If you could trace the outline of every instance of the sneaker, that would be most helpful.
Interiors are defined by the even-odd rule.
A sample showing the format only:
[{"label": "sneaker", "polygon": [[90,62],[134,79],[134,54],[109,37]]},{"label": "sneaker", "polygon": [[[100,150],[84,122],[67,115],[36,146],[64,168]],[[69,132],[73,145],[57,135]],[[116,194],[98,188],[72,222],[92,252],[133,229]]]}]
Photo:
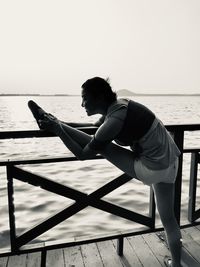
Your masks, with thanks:
[{"label": "sneaker", "polygon": [[29,102],[28,100],[28,106],[32,113],[34,117],[35,118],[38,125],[40,129],[42,129],[40,125],[39,120],[40,120],[44,119],[44,115],[47,114],[41,107],[37,105],[34,101],[30,100]]},{"label": "sneaker", "polygon": [[164,263],[166,267],[172,267],[172,259],[170,257],[166,256],[164,258]]}]

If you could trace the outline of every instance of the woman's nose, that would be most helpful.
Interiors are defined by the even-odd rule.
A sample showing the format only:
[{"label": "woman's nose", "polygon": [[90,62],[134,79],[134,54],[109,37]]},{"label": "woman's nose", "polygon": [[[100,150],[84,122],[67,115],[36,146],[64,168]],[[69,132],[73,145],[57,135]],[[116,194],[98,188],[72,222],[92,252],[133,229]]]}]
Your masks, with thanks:
[{"label": "woman's nose", "polygon": [[81,106],[84,107],[85,105],[84,101],[82,101]]}]

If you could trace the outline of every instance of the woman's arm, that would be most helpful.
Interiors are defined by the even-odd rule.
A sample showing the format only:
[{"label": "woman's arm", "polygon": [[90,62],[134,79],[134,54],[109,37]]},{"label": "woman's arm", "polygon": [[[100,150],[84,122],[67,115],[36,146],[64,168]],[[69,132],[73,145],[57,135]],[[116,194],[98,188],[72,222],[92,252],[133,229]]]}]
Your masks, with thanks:
[{"label": "woman's arm", "polygon": [[[101,148],[96,148],[95,146],[91,146],[91,144],[94,139],[94,137],[87,135],[87,139],[84,135],[84,133],[75,128],[73,128],[68,125],[63,125],[59,120],[52,116],[46,115],[44,119],[40,123],[43,128],[56,134],[62,140],[65,145],[78,159],[83,160],[93,158],[97,154],[101,152]],[[99,141],[103,146],[103,148],[109,143],[113,140],[117,133],[120,131],[124,122],[116,118],[109,118],[100,126],[95,135],[95,140]],[[79,140],[85,138],[84,145],[80,144]],[[78,134],[78,140],[77,138]],[[76,134],[76,138],[75,137]]]},{"label": "woman's arm", "polygon": [[103,124],[105,117],[106,116],[101,116],[100,119],[93,123],[83,123],[85,122],[81,123],[73,122],[68,122],[60,121],[64,124],[66,124],[72,127],[78,128],[79,127],[90,127],[94,126],[98,127]]},{"label": "woman's arm", "polygon": [[[92,137],[86,142],[84,146],[80,145],[79,141],[75,140],[74,136],[69,134],[70,132],[68,126],[64,127],[60,124],[58,129],[59,129],[56,134],[57,134],[66,146],[79,160],[85,160],[93,158],[98,154],[104,153],[103,152],[107,145],[111,143],[119,133],[121,130],[123,126],[124,121],[116,117],[111,117],[105,121],[98,129],[93,137]],[[79,129],[74,129],[74,131],[79,131],[80,136],[80,138],[84,138],[84,133],[78,130]]]},{"label": "woman's arm", "polygon": [[72,122],[65,122],[61,121],[62,123],[70,126],[75,128],[84,127],[91,127],[96,125],[93,123],[86,123],[82,122],[84,123]]}]

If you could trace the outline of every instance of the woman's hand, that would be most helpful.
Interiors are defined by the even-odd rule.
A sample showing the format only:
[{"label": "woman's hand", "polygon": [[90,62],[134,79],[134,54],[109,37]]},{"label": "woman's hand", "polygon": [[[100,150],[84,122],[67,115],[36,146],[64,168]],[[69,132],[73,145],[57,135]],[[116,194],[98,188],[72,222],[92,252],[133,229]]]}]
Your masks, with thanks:
[{"label": "woman's hand", "polygon": [[58,135],[61,129],[61,123],[57,118],[50,114],[46,113],[44,115],[44,119],[38,121],[41,128],[48,131],[52,132]]}]

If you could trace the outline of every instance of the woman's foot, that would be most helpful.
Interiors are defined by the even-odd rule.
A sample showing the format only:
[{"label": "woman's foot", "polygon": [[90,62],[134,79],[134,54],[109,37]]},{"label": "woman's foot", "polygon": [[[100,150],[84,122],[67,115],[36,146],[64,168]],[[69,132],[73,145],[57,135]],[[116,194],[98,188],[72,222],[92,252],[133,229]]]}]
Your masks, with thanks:
[{"label": "woman's foot", "polygon": [[34,117],[35,118],[38,125],[40,129],[43,129],[42,126],[41,126],[39,121],[44,119],[44,115],[47,114],[41,107],[37,105],[34,101],[30,100],[28,103],[28,107],[29,107]]},{"label": "woman's foot", "polygon": [[50,132],[52,132],[57,135],[59,135],[60,132],[62,128],[61,123],[56,117],[49,113],[45,113],[44,115],[44,119],[39,120],[38,122],[41,128]]},{"label": "woman's foot", "polygon": [[[166,267],[174,267],[173,263],[172,265],[172,260],[169,256],[165,256],[164,259],[164,263]],[[180,265],[174,265],[178,267],[179,267],[183,266],[179,264]]]},{"label": "woman's foot", "polygon": [[165,255],[164,262],[165,266],[168,267],[172,267],[172,259],[170,257],[166,256]]}]

